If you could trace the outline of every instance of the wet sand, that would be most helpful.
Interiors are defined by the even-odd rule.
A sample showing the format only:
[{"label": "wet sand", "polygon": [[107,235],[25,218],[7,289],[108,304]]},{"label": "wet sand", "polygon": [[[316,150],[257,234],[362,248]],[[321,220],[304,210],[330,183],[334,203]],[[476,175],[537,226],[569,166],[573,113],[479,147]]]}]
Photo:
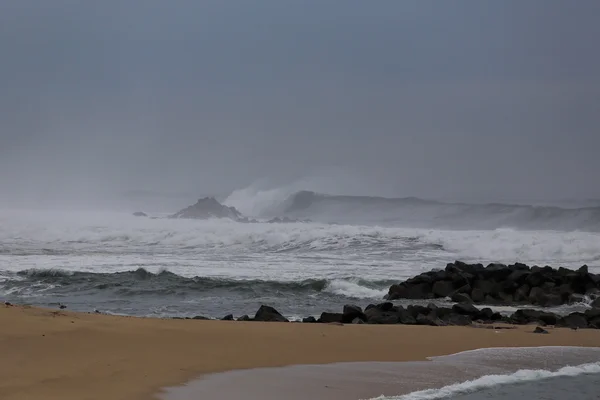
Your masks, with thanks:
[{"label": "wet sand", "polygon": [[419,361],[431,356],[444,355],[485,347],[562,346],[600,347],[600,330],[553,329],[549,335],[532,334],[533,325],[498,331],[471,327],[454,327],[349,325],[344,326],[313,324],[177,320],[122,317],[67,312],[25,307],[6,307],[1,305],[0,313],[0,398],[4,400],[28,399],[61,400],[99,399],[148,400],[160,393],[162,388],[183,384],[206,374],[251,368],[364,361]]}]

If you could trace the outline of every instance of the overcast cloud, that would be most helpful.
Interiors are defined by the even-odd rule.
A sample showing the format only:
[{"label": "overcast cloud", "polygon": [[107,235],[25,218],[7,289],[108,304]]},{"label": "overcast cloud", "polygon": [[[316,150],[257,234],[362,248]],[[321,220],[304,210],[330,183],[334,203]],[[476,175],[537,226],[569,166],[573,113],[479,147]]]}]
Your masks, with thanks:
[{"label": "overcast cloud", "polygon": [[600,197],[600,51],[600,2],[595,0],[561,1],[334,1],[127,1],[7,0],[0,2],[0,201],[76,198],[85,201],[92,197],[107,199],[129,189],[166,193],[220,194],[258,182],[275,186],[310,177],[329,178],[332,192],[463,199],[552,199]]}]

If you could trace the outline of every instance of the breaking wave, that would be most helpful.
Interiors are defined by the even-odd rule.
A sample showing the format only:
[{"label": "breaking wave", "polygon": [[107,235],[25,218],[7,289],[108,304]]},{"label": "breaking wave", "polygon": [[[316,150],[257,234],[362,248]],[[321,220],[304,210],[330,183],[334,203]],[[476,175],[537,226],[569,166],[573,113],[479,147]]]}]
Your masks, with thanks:
[{"label": "breaking wave", "polygon": [[19,294],[25,291],[27,295],[35,291],[44,292],[49,290],[70,292],[74,291],[86,292],[110,291],[117,295],[126,296],[198,293],[212,291],[221,291],[251,294],[285,293],[296,294],[326,293],[334,295],[360,299],[381,299],[395,281],[387,280],[377,280],[371,281],[354,277],[331,279],[307,279],[296,281],[254,280],[242,280],[208,277],[184,277],[166,270],[154,273],[142,268],[134,270],[110,273],[97,273],[61,270],[57,269],[32,269],[16,272],[3,272],[0,282],[0,288],[4,293]]},{"label": "breaking wave", "polygon": [[511,374],[501,375],[488,375],[472,380],[460,383],[450,385],[437,389],[430,389],[414,392],[406,395],[390,397],[378,397],[377,400],[432,400],[450,398],[454,396],[467,394],[504,385],[516,384],[553,378],[566,377],[573,377],[585,374],[600,374],[600,363],[590,363],[576,366],[566,366],[555,371],[524,369]]}]

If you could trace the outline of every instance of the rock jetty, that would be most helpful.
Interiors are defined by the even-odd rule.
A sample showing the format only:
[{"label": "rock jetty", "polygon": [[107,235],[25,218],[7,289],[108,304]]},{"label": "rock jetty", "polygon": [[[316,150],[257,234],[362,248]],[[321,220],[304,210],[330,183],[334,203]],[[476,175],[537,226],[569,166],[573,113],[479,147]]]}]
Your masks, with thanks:
[{"label": "rock jetty", "polygon": [[510,265],[498,264],[490,264],[485,267],[481,264],[471,264],[458,261],[447,265],[445,269],[426,272],[390,287],[386,300],[407,299],[429,299],[450,297],[454,302],[496,305],[534,305],[542,307],[548,307],[580,302],[586,297],[593,299],[600,297],[600,275],[589,273],[586,264],[577,270],[562,268],[530,266],[519,263]]},{"label": "rock jetty", "polygon": [[[542,327],[567,327],[572,329],[589,328],[600,329],[600,275],[589,273],[587,265],[575,270],[563,268],[539,267],[517,263],[512,265],[492,264],[485,267],[481,264],[471,264],[458,261],[447,265],[444,270],[432,270],[391,286],[385,302],[378,304],[370,304],[364,310],[358,305],[346,304],[340,312],[324,312],[317,318],[310,316],[303,319],[302,323],[367,324],[392,324],[446,326],[466,326],[474,323],[483,324],[504,323],[518,325],[532,325],[540,327],[538,333],[548,333]],[[286,318],[271,306],[262,305],[253,318],[245,315],[237,319],[243,321],[261,321],[288,322]],[[427,305],[399,305],[392,301],[401,299],[429,299],[449,298],[455,303],[450,308],[431,303]],[[575,312],[565,315],[550,312],[544,307],[564,305],[568,303],[589,303],[585,312]],[[490,307],[507,304],[515,306],[527,305],[527,308],[519,308],[511,315],[502,315]],[[226,319],[233,319],[230,314]]]}]

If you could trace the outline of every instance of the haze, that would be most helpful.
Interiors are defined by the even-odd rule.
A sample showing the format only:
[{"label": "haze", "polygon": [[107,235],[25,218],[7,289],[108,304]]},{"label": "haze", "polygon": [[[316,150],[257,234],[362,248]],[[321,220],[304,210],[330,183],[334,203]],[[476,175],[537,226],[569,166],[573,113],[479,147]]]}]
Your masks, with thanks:
[{"label": "haze", "polygon": [[6,0],[0,3],[0,201],[9,204],[108,204],[127,193],[151,193],[170,196],[220,195],[255,184],[268,188],[300,181],[307,187],[335,193],[470,200],[536,199],[541,200],[600,198],[597,179],[600,168],[600,54],[598,50],[600,1],[415,1],[301,1],[105,1],[99,2]]}]

